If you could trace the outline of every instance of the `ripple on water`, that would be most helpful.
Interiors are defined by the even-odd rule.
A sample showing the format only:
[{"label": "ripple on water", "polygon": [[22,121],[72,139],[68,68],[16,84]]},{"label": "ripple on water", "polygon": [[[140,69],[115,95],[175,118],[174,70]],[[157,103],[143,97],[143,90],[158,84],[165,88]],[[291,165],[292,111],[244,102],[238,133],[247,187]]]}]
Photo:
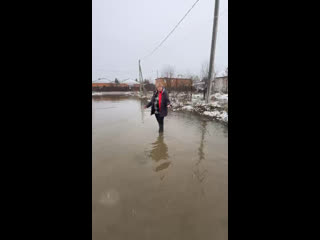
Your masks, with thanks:
[{"label": "ripple on water", "polygon": [[107,206],[111,206],[115,205],[119,201],[120,197],[118,192],[115,190],[111,189],[103,193],[102,194],[99,201],[100,203],[101,204]]}]

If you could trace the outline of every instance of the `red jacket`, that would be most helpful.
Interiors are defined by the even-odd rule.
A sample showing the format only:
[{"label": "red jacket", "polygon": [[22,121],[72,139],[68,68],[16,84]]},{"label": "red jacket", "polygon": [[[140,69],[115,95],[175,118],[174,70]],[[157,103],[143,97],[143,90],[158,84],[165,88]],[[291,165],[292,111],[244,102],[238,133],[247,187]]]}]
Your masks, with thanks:
[{"label": "red jacket", "polygon": [[[160,96],[161,94],[161,97],[159,97],[158,96],[160,107],[163,101],[164,104],[160,111],[160,108],[159,111],[160,113],[159,113],[161,117],[163,117],[167,116],[168,109],[167,108],[168,105],[171,105],[168,94],[165,88],[164,88],[162,92],[163,93],[158,95]],[[155,91],[151,100],[145,107],[148,108],[151,106],[151,115],[155,114],[155,109],[154,107],[155,99],[158,93],[159,92]]]},{"label": "red jacket", "polygon": [[159,92],[159,97],[158,95],[159,99],[159,111],[161,111],[161,105],[162,95],[163,91]]}]

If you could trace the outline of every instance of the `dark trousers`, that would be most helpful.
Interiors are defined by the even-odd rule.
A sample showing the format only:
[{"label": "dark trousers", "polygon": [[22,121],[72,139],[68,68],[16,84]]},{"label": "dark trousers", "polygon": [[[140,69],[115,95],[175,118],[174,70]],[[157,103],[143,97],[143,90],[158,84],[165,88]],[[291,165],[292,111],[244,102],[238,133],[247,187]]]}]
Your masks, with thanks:
[{"label": "dark trousers", "polygon": [[157,120],[159,125],[159,131],[163,131],[164,117],[160,117],[160,115],[159,114],[155,114]]}]

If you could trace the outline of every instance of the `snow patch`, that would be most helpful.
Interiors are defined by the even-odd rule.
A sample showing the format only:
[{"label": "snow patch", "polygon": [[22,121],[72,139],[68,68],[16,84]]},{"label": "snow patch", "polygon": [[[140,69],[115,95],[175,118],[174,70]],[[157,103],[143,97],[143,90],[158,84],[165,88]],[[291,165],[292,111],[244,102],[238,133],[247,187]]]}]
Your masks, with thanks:
[{"label": "snow patch", "polygon": [[225,122],[228,122],[228,113],[225,111],[220,112],[218,111],[204,111],[203,114],[204,115],[216,118],[219,120],[221,120]]},{"label": "snow patch", "polygon": [[218,99],[219,100],[228,100],[228,94],[214,93],[216,94],[210,95],[215,97],[214,98]]},{"label": "snow patch", "polygon": [[220,115],[220,119],[225,122],[228,122],[228,113],[225,111],[223,111]]},{"label": "snow patch", "polygon": [[219,111],[204,111],[203,114],[211,117],[216,117],[220,116],[220,115]]},{"label": "snow patch", "polygon": [[182,107],[182,110],[192,111],[194,108],[191,106],[186,106]]},{"label": "snow patch", "polygon": [[217,107],[217,108],[221,107],[219,103],[218,102],[215,102],[208,104],[213,107]]}]

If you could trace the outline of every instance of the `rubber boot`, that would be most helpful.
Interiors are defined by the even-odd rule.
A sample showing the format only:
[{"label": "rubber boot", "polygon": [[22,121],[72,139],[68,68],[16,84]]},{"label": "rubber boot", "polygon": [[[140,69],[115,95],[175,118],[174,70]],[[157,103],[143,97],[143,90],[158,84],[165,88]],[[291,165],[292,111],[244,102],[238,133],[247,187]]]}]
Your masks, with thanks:
[{"label": "rubber boot", "polygon": [[159,125],[159,133],[163,132],[164,130],[163,129],[163,125]]}]

